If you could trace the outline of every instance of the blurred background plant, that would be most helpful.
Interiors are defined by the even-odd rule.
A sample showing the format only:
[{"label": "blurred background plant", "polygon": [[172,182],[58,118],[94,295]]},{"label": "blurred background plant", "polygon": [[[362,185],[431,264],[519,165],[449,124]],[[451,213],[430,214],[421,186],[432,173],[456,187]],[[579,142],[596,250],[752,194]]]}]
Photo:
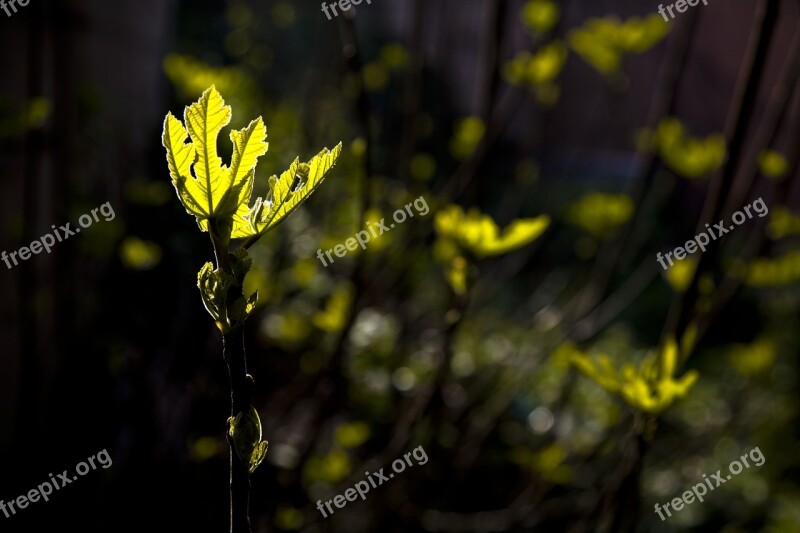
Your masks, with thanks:
[{"label": "blurred background plant", "polygon": [[[665,24],[653,7],[625,0],[588,3],[548,0],[459,0],[364,3],[350,16],[328,21],[318,8],[280,0],[85,2],[43,0],[3,23],[0,42],[9,76],[0,81],[0,136],[4,249],[13,250],[102,201],[112,201],[118,218],[4,274],[3,335],[7,342],[0,374],[0,445],[5,453],[3,494],[15,496],[102,445],[114,451],[114,467],[52,500],[46,512],[18,515],[3,524],[41,532],[71,524],[77,511],[85,531],[220,530],[227,524],[227,452],[219,421],[227,418],[219,337],[198,302],[193,273],[211,256],[193,221],[172,200],[158,135],[165,109],[179,109],[213,82],[236,110],[232,128],[262,114],[271,146],[255,173],[256,195],[265,195],[267,178],[336,139],[345,141],[334,175],[276,231],[252,247],[245,293],[260,292],[246,341],[269,455],[253,477],[251,512],[255,531],[693,531],[798,531],[798,337],[800,253],[798,246],[799,47],[797,2],[782,0],[703,6]],[[651,509],[757,445],[769,460],[663,523]],[[771,210],[664,273],[654,258],[760,196]],[[420,444],[431,460],[324,520],[314,507]],[[324,268],[315,256],[424,194],[432,216],[416,217]]]}]

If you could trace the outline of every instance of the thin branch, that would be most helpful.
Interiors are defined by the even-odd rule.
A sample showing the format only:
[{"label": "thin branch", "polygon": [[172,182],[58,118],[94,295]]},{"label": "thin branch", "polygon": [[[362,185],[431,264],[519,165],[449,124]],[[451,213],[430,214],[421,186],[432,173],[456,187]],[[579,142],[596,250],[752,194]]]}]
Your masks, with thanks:
[{"label": "thin branch", "polygon": [[[772,43],[779,10],[779,0],[760,0],[757,6],[747,54],[743,63],[737,88],[731,103],[730,114],[725,136],[728,140],[728,156],[721,170],[713,177],[702,213],[697,225],[696,234],[705,230],[704,222],[720,220],[722,213],[723,191],[729,191],[742,153],[747,132],[754,114],[758,88],[764,73],[769,50]],[[695,302],[699,296],[698,281],[702,273],[716,262],[719,248],[719,240],[714,240],[700,257],[696,271],[688,289],[674,298],[665,323],[664,335],[680,336],[692,319],[693,309],[688,308],[691,302]]]}]

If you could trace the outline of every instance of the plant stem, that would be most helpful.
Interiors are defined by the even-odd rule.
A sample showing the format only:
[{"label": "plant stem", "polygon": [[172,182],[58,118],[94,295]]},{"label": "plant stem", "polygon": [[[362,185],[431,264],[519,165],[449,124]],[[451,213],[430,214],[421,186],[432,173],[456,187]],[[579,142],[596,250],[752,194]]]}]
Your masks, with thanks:
[{"label": "plant stem", "polygon": [[[240,412],[248,413],[251,405],[253,385],[252,377],[247,374],[243,329],[236,328],[223,336],[223,354],[228,367],[231,389],[231,416],[235,417]],[[249,508],[250,478],[249,465],[242,461],[235,449],[233,440],[228,433],[227,438],[230,450],[230,483],[231,533],[250,533]],[[232,288],[229,294],[229,301],[237,291]]]},{"label": "plant stem", "polygon": [[[703,225],[706,221],[711,222],[722,219],[725,214],[723,210],[726,197],[732,187],[736,172],[743,152],[747,134],[756,110],[758,88],[763,78],[770,49],[774,42],[775,28],[778,23],[780,2],[776,0],[761,0],[757,5],[749,42],[730,110],[730,115],[725,133],[728,140],[728,155],[722,167],[711,180],[702,213],[698,221],[696,233],[704,231]],[[663,334],[681,337],[691,323],[699,317],[694,305],[699,295],[698,282],[703,272],[711,271],[716,264],[720,250],[720,241],[714,240],[700,257],[695,273],[687,290],[675,296],[669,310]]]},{"label": "plant stem", "polygon": [[[252,376],[248,375],[244,342],[244,335],[242,327],[235,327],[230,331],[223,334],[223,356],[227,365],[231,390],[231,418],[240,413],[249,413],[252,402],[254,383]],[[229,444],[230,464],[230,533],[251,533],[249,514],[250,479],[249,464],[243,461],[237,453],[233,439],[226,428],[226,438]],[[228,239],[220,239],[220,228],[216,221],[209,221],[209,232],[217,261],[217,267],[223,269],[236,280],[229,288],[226,297],[226,305],[229,310],[236,300],[243,297],[243,279],[237,279],[228,254]]]}]

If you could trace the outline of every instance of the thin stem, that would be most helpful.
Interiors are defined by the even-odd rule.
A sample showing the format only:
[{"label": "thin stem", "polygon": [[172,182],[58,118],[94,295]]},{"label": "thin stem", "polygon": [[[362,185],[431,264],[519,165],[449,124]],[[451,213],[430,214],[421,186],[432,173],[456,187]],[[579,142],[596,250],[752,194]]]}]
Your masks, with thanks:
[{"label": "thin stem", "polygon": [[[742,67],[738,86],[731,104],[731,114],[726,129],[726,136],[729,140],[728,145],[728,157],[722,169],[713,177],[702,213],[697,225],[697,233],[704,231],[704,223],[720,220],[723,214],[724,194],[730,191],[736,171],[741,159],[747,132],[752,121],[755,109],[757,92],[765,70],[769,50],[773,41],[774,31],[778,20],[779,0],[763,0],[757,5],[754,25],[751,35],[746,58]],[[719,241],[712,241],[706,252],[701,256],[694,276],[687,291],[675,297],[672,303],[665,326],[664,333],[680,336],[694,319],[693,310],[689,308],[699,295],[698,282],[701,274],[716,262],[719,249]]]},{"label": "thin stem", "polygon": [[[252,403],[254,379],[247,372],[247,368],[243,329],[238,326],[223,334],[223,356],[227,366],[231,391],[231,407],[230,416],[234,417],[240,413],[249,413]],[[249,514],[250,475],[249,464],[240,458],[232,438],[226,428],[226,437],[229,445],[230,465],[230,533],[251,533]],[[220,225],[217,220],[208,220],[209,232],[217,262],[218,267],[234,278],[234,282],[227,291],[225,304],[228,309],[232,308],[234,302],[243,297],[242,279],[237,278],[228,255],[229,239],[220,237]]]},{"label": "thin stem", "polygon": [[[237,413],[249,411],[252,397],[252,379],[247,373],[243,332],[241,328],[237,328],[223,336],[223,354],[228,367],[231,389],[231,416],[235,417]],[[232,437],[228,436],[230,459],[230,485],[231,533],[250,533],[249,508],[250,478],[249,466],[241,459],[236,451]],[[232,289],[231,293],[239,292]]]}]

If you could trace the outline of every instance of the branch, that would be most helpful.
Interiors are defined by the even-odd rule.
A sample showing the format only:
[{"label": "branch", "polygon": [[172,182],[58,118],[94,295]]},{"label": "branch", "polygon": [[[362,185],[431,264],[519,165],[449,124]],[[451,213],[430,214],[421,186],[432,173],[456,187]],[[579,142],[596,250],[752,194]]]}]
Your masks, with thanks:
[{"label": "branch", "polygon": [[[729,154],[723,167],[713,178],[700,219],[698,221],[696,233],[704,232],[704,222],[720,220],[722,214],[723,192],[730,190],[742,153],[747,132],[754,114],[758,88],[765,70],[768,55],[778,18],[779,0],[761,0],[756,9],[754,27],[751,34],[749,46],[731,106],[731,117],[726,128],[726,136],[729,140]],[[694,276],[688,289],[673,300],[664,329],[665,334],[680,336],[693,319],[693,310],[687,310],[688,303],[696,301],[699,295],[698,282],[702,272],[715,263],[719,249],[719,241],[714,240],[701,256]]]}]

